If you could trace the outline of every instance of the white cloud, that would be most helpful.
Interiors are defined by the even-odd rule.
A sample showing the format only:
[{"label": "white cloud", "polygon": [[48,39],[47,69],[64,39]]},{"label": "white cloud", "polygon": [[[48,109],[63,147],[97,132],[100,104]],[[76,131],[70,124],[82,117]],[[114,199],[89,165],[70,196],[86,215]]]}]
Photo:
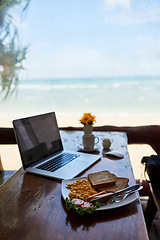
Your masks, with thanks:
[{"label": "white cloud", "polygon": [[[28,69],[29,77],[32,78],[50,78],[59,78],[63,77],[67,78],[74,77],[87,77],[110,76],[124,76],[131,75],[160,74],[160,63],[158,55],[155,50],[150,48],[147,55],[146,49],[141,52],[138,50],[133,53],[124,52],[123,54],[119,53],[111,54],[104,52],[98,50],[94,48],[90,48],[83,46],[56,46],[52,47],[47,44],[49,50],[36,51],[32,51],[32,55],[28,56],[29,61],[25,67]],[[47,49],[45,46],[43,49]]]},{"label": "white cloud", "polygon": [[133,24],[141,24],[149,22],[160,22],[160,9],[149,9],[151,10],[138,11],[130,10],[126,11],[122,11],[119,13],[115,13],[107,11],[105,15],[106,22],[109,24],[111,23],[114,24],[126,25]]},{"label": "white cloud", "polygon": [[130,6],[130,0],[104,0],[104,1],[106,8],[114,8],[118,6],[118,5],[124,8],[129,8]]},{"label": "white cloud", "polygon": [[[104,13],[104,16],[107,21],[108,24],[119,24],[121,25],[138,24],[150,22],[156,23],[156,22],[160,23],[160,7],[155,8],[155,6],[153,5],[148,6],[144,0],[143,4],[143,8],[136,8],[137,4],[139,4],[138,0],[104,0],[105,8],[103,9]],[[120,6],[122,8],[116,8]]]}]

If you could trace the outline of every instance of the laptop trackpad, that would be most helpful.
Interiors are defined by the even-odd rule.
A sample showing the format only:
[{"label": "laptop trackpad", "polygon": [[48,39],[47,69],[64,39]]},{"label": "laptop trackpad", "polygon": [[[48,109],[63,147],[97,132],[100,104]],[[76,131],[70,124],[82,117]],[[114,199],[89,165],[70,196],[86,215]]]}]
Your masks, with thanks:
[{"label": "laptop trackpad", "polygon": [[79,161],[73,162],[67,165],[56,171],[55,175],[58,175],[56,176],[61,175],[62,177],[62,179],[70,179],[76,176],[87,168],[93,163],[86,163],[88,162],[81,160],[83,161]]},{"label": "laptop trackpad", "polygon": [[83,169],[87,166],[89,165],[88,162],[81,160],[83,161],[80,161],[72,162],[70,166],[75,169],[79,169],[83,168]]},{"label": "laptop trackpad", "polygon": [[76,176],[77,175],[86,169],[91,165],[92,165],[93,162],[91,161],[92,162],[88,162],[81,160],[83,161],[78,161],[73,163],[72,161],[72,164],[70,166],[72,173]]}]

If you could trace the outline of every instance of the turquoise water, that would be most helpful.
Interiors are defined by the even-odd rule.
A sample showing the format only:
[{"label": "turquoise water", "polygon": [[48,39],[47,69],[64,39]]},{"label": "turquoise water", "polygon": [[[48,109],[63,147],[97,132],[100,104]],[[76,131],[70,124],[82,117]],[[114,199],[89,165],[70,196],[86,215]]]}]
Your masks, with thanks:
[{"label": "turquoise water", "polygon": [[86,78],[64,79],[45,79],[37,80],[39,79],[21,81],[18,88],[17,96],[13,96],[9,99],[7,101],[1,102],[0,109],[1,113],[17,113],[22,112],[26,114],[51,111],[55,111],[61,113],[72,113],[76,114],[86,112],[92,112],[96,114],[106,114],[111,115],[115,114],[124,115],[145,115],[160,114],[160,77],[118,77],[116,78]]}]

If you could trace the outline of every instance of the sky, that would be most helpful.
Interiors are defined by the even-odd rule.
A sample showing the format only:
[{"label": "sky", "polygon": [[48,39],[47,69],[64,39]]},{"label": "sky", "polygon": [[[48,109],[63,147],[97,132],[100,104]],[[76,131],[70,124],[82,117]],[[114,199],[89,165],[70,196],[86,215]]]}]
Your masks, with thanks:
[{"label": "sky", "polygon": [[57,0],[31,0],[29,7],[22,20],[17,18],[17,24],[19,31],[20,40],[22,46],[28,46],[27,60],[23,63],[26,70],[27,77],[31,79],[45,78],[64,78],[126,76],[151,76],[160,75],[160,0]]}]

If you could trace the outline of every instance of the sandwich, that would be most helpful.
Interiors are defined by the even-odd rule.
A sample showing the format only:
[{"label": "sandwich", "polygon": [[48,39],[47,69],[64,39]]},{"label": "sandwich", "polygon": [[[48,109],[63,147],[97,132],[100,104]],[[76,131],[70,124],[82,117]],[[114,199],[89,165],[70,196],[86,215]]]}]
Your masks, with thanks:
[{"label": "sandwich", "polygon": [[89,174],[88,173],[88,178],[91,184],[94,189],[104,188],[108,186],[112,186],[115,185],[117,178],[117,176],[113,174],[112,175],[109,171],[105,170],[103,171],[97,172]]},{"label": "sandwich", "polygon": [[111,193],[111,192],[113,193],[125,188],[129,186],[128,185],[129,179],[127,178],[121,177],[117,177],[116,181],[114,185],[107,186],[106,184],[106,186],[98,187],[98,191],[106,191],[107,193]]}]

